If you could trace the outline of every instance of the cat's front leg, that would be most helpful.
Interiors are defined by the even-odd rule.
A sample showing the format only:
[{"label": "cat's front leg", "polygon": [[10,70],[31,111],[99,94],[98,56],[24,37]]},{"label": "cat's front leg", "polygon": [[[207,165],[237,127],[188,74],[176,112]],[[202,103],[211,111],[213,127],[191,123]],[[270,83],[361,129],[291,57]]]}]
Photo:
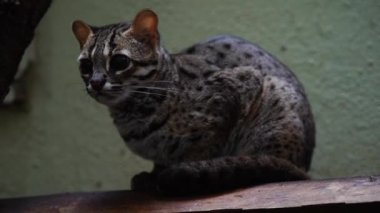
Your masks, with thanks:
[{"label": "cat's front leg", "polygon": [[252,156],[229,156],[207,160],[180,163],[167,168],[160,173],[157,178],[157,189],[162,193],[168,195],[189,195],[216,192],[265,183],[286,181],[307,180],[309,177],[304,170],[297,167],[293,164],[286,160],[269,155],[254,155]]},{"label": "cat's front leg", "polygon": [[150,172],[142,172],[134,176],[133,177],[131,181],[131,189],[135,191],[156,191],[157,189],[157,178],[158,174],[166,167],[156,164],[155,163],[153,170]]}]

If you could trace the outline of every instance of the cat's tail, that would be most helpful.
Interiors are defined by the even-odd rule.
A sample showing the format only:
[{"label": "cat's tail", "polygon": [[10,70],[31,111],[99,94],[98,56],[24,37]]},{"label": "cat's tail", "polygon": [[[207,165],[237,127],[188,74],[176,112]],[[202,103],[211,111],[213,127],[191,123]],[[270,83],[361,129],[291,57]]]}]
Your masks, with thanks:
[{"label": "cat's tail", "polygon": [[246,186],[272,182],[289,181],[302,180],[309,179],[309,176],[303,171],[288,161],[273,156],[263,155],[256,156],[236,156],[219,158],[210,160],[187,162],[172,166],[162,171],[158,176],[157,182],[159,190],[166,194],[173,195],[180,195],[197,194],[207,192],[213,192],[226,190]]}]

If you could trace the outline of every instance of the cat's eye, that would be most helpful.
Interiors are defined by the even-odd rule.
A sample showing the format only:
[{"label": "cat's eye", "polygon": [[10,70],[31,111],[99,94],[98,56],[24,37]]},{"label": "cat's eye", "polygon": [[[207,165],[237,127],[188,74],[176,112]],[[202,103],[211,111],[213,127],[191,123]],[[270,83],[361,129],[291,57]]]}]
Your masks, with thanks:
[{"label": "cat's eye", "polygon": [[127,56],[120,54],[115,54],[111,59],[109,64],[110,68],[111,71],[116,72],[114,71],[119,71],[124,70],[128,68],[130,64],[130,60]]},{"label": "cat's eye", "polygon": [[80,71],[81,71],[83,75],[90,75],[92,72],[93,68],[93,64],[91,60],[89,59],[81,59],[80,62]]}]

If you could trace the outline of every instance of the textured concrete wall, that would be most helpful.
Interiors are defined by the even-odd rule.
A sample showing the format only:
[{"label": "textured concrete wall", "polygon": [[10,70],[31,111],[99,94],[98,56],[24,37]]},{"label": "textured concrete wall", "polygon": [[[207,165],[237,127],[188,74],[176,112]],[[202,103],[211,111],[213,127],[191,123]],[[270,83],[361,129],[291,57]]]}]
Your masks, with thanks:
[{"label": "textured concrete wall", "polygon": [[80,18],[96,25],[128,20],[140,9],[149,7],[157,11],[160,17],[160,30],[164,43],[169,50],[177,51],[186,46],[212,35],[223,33],[235,34],[256,42],[271,52],[292,68],[304,84],[310,98],[317,123],[317,145],[311,173],[316,178],[375,174],[380,172],[380,130],[380,94],[378,90],[380,81],[380,1],[374,0],[353,1],[343,0],[289,0],[285,1],[277,0],[238,1],[232,0],[172,0],[140,1],[124,0],[105,1],[97,0],[69,1],[56,0],[41,24],[36,35],[36,61],[29,71],[27,85],[30,101],[26,107],[11,109],[0,109],[0,197],[7,197],[71,191],[105,190],[129,188],[129,181],[132,175],[144,169],[149,169],[152,165],[129,152],[115,130],[106,108],[94,102],[86,94],[78,73],[76,61],[78,46],[71,33],[71,21]]}]

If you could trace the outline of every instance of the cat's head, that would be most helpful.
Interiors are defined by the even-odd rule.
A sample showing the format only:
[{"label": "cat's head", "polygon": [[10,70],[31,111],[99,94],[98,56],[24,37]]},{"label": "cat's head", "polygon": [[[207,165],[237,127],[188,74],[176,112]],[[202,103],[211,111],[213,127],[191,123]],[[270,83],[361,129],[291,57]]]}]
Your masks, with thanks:
[{"label": "cat's head", "polygon": [[151,81],[155,78],[157,72],[156,68],[160,54],[159,35],[157,30],[158,20],[157,15],[148,8],[139,12],[131,23],[122,23],[98,27],[94,27],[87,24],[82,21],[74,21],[72,25],[72,29],[75,36],[79,43],[81,51],[78,59],[80,66],[80,72],[89,94],[98,101],[107,105],[115,105],[125,100],[130,94],[129,90],[131,85],[136,85]]}]

